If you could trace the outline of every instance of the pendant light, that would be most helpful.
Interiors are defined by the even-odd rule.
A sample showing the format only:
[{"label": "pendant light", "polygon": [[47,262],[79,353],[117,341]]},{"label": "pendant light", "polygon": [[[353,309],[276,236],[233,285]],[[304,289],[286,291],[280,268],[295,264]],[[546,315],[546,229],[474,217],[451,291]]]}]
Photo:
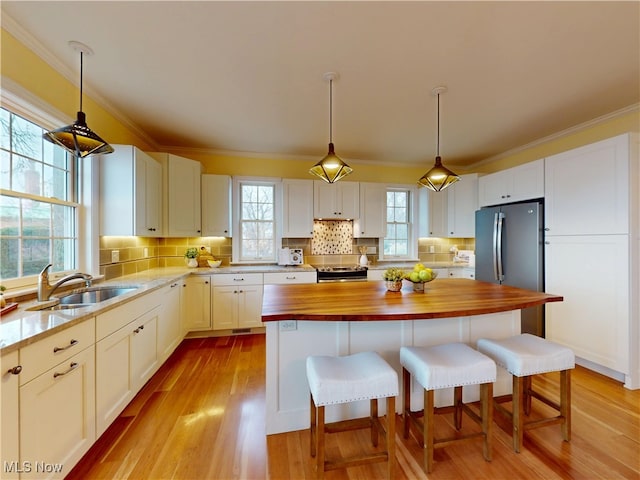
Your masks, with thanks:
[{"label": "pendant light", "polygon": [[332,140],[332,89],[333,81],[337,80],[338,76],[336,72],[326,72],[323,77],[330,83],[330,135],[330,139],[328,153],[322,160],[309,170],[310,173],[316,175],[326,182],[331,183],[336,182],[353,171],[342,159],[335,154],[334,147]]},{"label": "pendant light", "polygon": [[432,89],[432,94],[437,96],[438,107],[437,112],[437,154],[435,160],[435,165],[419,180],[418,185],[426,187],[435,192],[442,191],[452,184],[460,180],[460,177],[442,165],[441,158],[439,153],[440,133],[440,94],[447,92],[447,87],[443,86],[439,86]]},{"label": "pendant light", "polygon": [[77,119],[73,124],[50,131],[43,134],[43,138],[66,149],[69,152],[81,158],[96,154],[105,154],[112,153],[114,149],[90,129],[87,127],[85,114],[82,110],[83,82],[83,54],[92,55],[93,52],[91,48],[79,42],[74,41],[70,41],[69,44],[73,50],[80,52],[80,111],[77,112]]}]

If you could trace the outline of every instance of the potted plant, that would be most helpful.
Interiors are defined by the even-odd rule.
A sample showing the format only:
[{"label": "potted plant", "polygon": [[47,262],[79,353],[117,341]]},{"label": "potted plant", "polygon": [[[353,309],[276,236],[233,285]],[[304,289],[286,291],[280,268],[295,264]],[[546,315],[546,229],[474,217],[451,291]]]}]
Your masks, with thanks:
[{"label": "potted plant", "polygon": [[397,292],[401,290],[402,286],[402,282],[406,275],[403,269],[392,267],[386,270],[383,274],[383,280],[385,280],[386,287],[388,291]]},{"label": "potted plant", "polygon": [[6,289],[6,287],[2,285],[0,285],[0,308],[4,308],[6,305],[6,300],[3,295],[3,294]]},{"label": "potted plant", "polygon": [[187,260],[187,266],[191,268],[199,267],[198,266],[198,262],[197,258],[199,254],[198,253],[198,249],[194,247],[190,248],[187,248],[187,249],[184,256]]}]

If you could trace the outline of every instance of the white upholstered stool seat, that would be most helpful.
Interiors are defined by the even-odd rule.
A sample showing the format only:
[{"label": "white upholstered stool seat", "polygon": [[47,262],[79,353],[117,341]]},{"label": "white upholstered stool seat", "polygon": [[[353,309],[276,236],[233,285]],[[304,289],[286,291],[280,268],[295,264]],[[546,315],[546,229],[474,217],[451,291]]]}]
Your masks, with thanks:
[{"label": "white upholstered stool seat", "polygon": [[[575,366],[575,356],[571,349],[542,338],[529,334],[522,334],[499,340],[481,339],[477,342],[478,350],[491,357],[499,365],[513,375],[513,395],[496,398],[495,408],[511,420],[513,433],[513,448],[518,453],[522,447],[524,431],[553,424],[560,424],[564,441],[570,441],[571,425],[571,403],[570,372]],[[560,404],[532,389],[532,375],[560,371]],[[524,417],[530,414],[531,398],[536,398],[560,412],[558,416],[526,423]],[[512,409],[510,412],[499,404],[508,401],[512,401]]]},{"label": "white upholstered stool seat", "polygon": [[[388,474],[390,479],[394,477],[395,465],[395,398],[399,393],[398,377],[396,371],[376,352],[362,352],[342,357],[322,356],[307,357],[306,368],[310,394],[311,456],[316,458],[316,475],[320,478],[324,476],[324,471],[375,462],[388,461]],[[325,459],[325,433],[334,433],[359,428],[370,428],[372,445],[377,448],[379,432],[385,434],[386,448],[384,452],[365,454],[347,458],[329,460]],[[325,406],[353,402],[362,400],[370,400],[370,416],[362,419],[347,420],[325,424]],[[386,399],[386,428],[382,424],[378,416],[378,401],[381,397]]]},{"label": "white upholstered stool seat", "polygon": [[[404,394],[403,427],[404,437],[408,439],[412,425],[419,434],[418,441],[424,448],[424,461],[426,473],[430,473],[433,468],[433,449],[457,442],[479,437],[483,438],[483,457],[490,462],[492,453],[492,412],[493,384],[496,379],[496,365],[493,360],[461,342],[427,347],[402,347],[400,351],[400,361],[403,368],[403,388]],[[457,430],[462,429],[462,412],[466,414],[483,428],[481,432],[458,436],[454,439],[434,439],[434,414],[450,413],[454,412],[454,425]],[[478,413],[462,402],[462,388],[469,385],[480,385],[480,408]],[[424,389],[424,410],[416,412],[411,412],[411,375]],[[440,389],[454,387],[453,407],[436,408],[434,402],[434,391]]]}]

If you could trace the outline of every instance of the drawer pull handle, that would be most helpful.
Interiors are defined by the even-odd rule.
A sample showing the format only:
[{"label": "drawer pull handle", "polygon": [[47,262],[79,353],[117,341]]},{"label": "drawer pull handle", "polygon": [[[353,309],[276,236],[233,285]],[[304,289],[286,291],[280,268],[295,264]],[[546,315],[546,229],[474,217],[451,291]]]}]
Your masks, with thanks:
[{"label": "drawer pull handle", "polygon": [[55,353],[66,350],[70,348],[79,343],[78,340],[72,339],[69,344],[65,347],[57,347],[57,346],[53,348],[53,352]]},{"label": "drawer pull handle", "polygon": [[244,281],[244,278],[234,278],[233,281]]},{"label": "drawer pull handle", "polygon": [[296,278],[296,276],[292,276],[292,277],[287,276],[286,279],[289,280],[295,280]]},{"label": "drawer pull handle", "polygon": [[140,331],[144,329],[144,325],[140,325],[139,327],[134,330],[134,333],[139,333]]},{"label": "drawer pull handle", "polygon": [[21,373],[22,369],[22,367],[21,365],[17,365],[17,366],[11,368],[6,372],[13,375],[17,375]]},{"label": "drawer pull handle", "polygon": [[64,372],[60,373],[59,372],[55,372],[53,376],[55,378],[66,375],[78,367],[79,364],[76,362],[72,362],[70,365],[69,369]]}]

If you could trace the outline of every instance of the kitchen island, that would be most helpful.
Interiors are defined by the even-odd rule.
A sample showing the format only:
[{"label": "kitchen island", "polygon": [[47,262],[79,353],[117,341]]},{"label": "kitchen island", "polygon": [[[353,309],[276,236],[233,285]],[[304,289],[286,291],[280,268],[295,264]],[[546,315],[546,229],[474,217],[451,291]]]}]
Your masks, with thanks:
[{"label": "kitchen island", "polygon": [[[564,300],[561,296],[464,279],[438,279],[427,284],[424,293],[415,293],[407,282],[400,292],[387,292],[383,281],[368,282],[280,285],[266,285],[264,289],[262,319],[266,326],[267,344],[266,375],[266,425],[267,435],[309,428],[309,398],[305,366],[308,355],[345,355],[368,350],[378,351],[400,374],[399,351],[402,346],[431,345],[452,342],[462,342],[474,346],[478,338],[503,338],[520,333],[520,309]],[[368,409],[368,401],[327,408],[327,421],[366,416]],[[495,391],[497,396],[511,391],[510,375],[499,368]],[[452,392],[443,390],[436,392],[436,405],[451,404]],[[477,399],[479,390],[477,386],[465,388],[465,402]],[[422,408],[422,397],[413,385],[412,409]],[[399,400],[396,404],[398,413],[403,403]]]}]

